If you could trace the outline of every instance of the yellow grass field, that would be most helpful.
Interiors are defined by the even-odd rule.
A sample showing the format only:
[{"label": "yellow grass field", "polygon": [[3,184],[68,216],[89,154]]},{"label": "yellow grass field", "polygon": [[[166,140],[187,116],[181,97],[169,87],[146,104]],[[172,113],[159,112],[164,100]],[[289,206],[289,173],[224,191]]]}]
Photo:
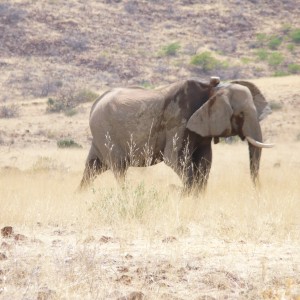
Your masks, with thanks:
[{"label": "yellow grass field", "polygon": [[[0,236],[0,299],[231,299],[300,299],[300,143],[296,135],[300,134],[299,119],[299,101],[300,77],[295,76],[283,79],[269,78],[254,81],[263,91],[267,98],[276,101],[286,101],[282,110],[274,112],[263,124],[264,134],[267,140],[276,144],[276,148],[263,150],[260,177],[260,188],[254,189],[250,180],[247,143],[219,144],[213,147],[213,165],[206,194],[200,195],[183,196],[180,191],[181,183],[178,177],[163,164],[147,168],[130,168],[124,186],[119,186],[109,171],[99,176],[89,190],[81,193],[77,192],[89,146],[88,115],[90,104],[83,106],[81,113],[70,118],[57,114],[45,114],[45,100],[24,103],[19,119],[0,120],[1,129],[6,132],[5,139],[12,139],[11,145],[0,145],[0,227],[13,226],[13,234],[8,237]],[[83,145],[83,149],[58,149],[52,139],[61,135],[73,137]],[[297,87],[291,90],[290,84]]]}]

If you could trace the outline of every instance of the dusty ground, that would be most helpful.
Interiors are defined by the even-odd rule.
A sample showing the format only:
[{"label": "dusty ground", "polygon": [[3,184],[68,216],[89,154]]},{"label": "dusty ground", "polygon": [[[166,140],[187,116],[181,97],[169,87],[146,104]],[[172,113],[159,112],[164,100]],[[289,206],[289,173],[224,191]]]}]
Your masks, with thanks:
[{"label": "dusty ground", "polygon": [[[264,135],[267,140],[276,144],[276,148],[264,150],[261,169],[261,187],[258,192],[252,188],[249,176],[247,147],[243,142],[232,145],[221,144],[214,146],[214,161],[207,193],[203,195],[184,197],[180,195],[180,182],[176,175],[162,164],[146,169],[130,169],[127,179],[127,185],[120,190],[109,171],[98,178],[91,189],[85,193],[77,193],[76,189],[80,180],[90,140],[87,122],[90,104],[84,104],[76,115],[68,117],[63,114],[46,114],[46,98],[20,103],[20,117],[13,119],[0,119],[1,132],[0,161],[0,227],[13,226],[13,233],[9,236],[0,236],[0,299],[141,299],[145,297],[149,299],[300,299],[300,254],[299,250],[300,214],[300,193],[299,184],[300,174],[299,111],[300,77],[268,78],[254,80],[269,100],[282,104],[281,108],[273,112],[263,124]],[[66,137],[72,138],[84,148],[78,149],[57,149],[56,141]]]}]

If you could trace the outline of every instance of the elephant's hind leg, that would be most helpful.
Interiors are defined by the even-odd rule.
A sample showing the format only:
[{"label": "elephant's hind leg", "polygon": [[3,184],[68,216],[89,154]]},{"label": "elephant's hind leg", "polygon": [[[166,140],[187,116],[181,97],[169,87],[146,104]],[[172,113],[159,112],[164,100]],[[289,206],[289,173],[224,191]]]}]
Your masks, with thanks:
[{"label": "elephant's hind leg", "polygon": [[80,185],[80,189],[82,190],[89,186],[90,183],[95,179],[97,175],[103,172],[107,169],[103,163],[101,161],[94,153],[93,148],[91,148],[88,157],[86,161],[85,169],[83,175]]}]

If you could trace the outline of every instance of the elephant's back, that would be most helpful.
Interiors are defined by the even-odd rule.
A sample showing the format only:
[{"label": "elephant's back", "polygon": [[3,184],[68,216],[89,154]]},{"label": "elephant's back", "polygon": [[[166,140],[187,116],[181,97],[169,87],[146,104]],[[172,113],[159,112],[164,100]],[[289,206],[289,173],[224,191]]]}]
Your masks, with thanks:
[{"label": "elephant's back", "polygon": [[121,151],[128,148],[128,143],[132,140],[138,147],[142,147],[152,138],[156,140],[155,134],[160,126],[164,104],[163,96],[158,92],[154,90],[149,90],[132,88],[119,88],[111,91],[103,96],[101,100],[95,106],[90,117],[90,126],[93,137],[98,147],[105,151],[104,147],[108,137],[114,145]]}]

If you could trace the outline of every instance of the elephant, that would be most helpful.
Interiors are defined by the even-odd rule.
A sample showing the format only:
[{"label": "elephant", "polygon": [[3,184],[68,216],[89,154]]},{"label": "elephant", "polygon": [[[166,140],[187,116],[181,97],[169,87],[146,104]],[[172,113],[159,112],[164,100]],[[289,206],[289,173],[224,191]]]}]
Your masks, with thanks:
[{"label": "elephant", "polygon": [[212,77],[208,82],[197,79],[182,80],[156,89],[146,89],[139,87],[115,88],[106,92],[95,101],[90,112],[89,123],[92,136],[92,144],[86,162],[80,187],[85,188],[93,181],[96,176],[107,169],[111,169],[118,180],[123,180],[129,166],[149,166],[163,161],[175,171],[181,178],[185,189],[190,190],[193,186],[202,191],[206,187],[212,161],[212,141],[218,143],[220,137],[228,137],[237,135],[243,140],[248,140],[250,163],[250,174],[255,185],[258,181],[258,175],[262,148],[268,148],[274,145],[262,143],[262,133],[259,121],[265,118],[271,111],[265,98],[257,87],[253,83],[246,81],[234,81],[226,83],[220,82],[220,77]]}]

